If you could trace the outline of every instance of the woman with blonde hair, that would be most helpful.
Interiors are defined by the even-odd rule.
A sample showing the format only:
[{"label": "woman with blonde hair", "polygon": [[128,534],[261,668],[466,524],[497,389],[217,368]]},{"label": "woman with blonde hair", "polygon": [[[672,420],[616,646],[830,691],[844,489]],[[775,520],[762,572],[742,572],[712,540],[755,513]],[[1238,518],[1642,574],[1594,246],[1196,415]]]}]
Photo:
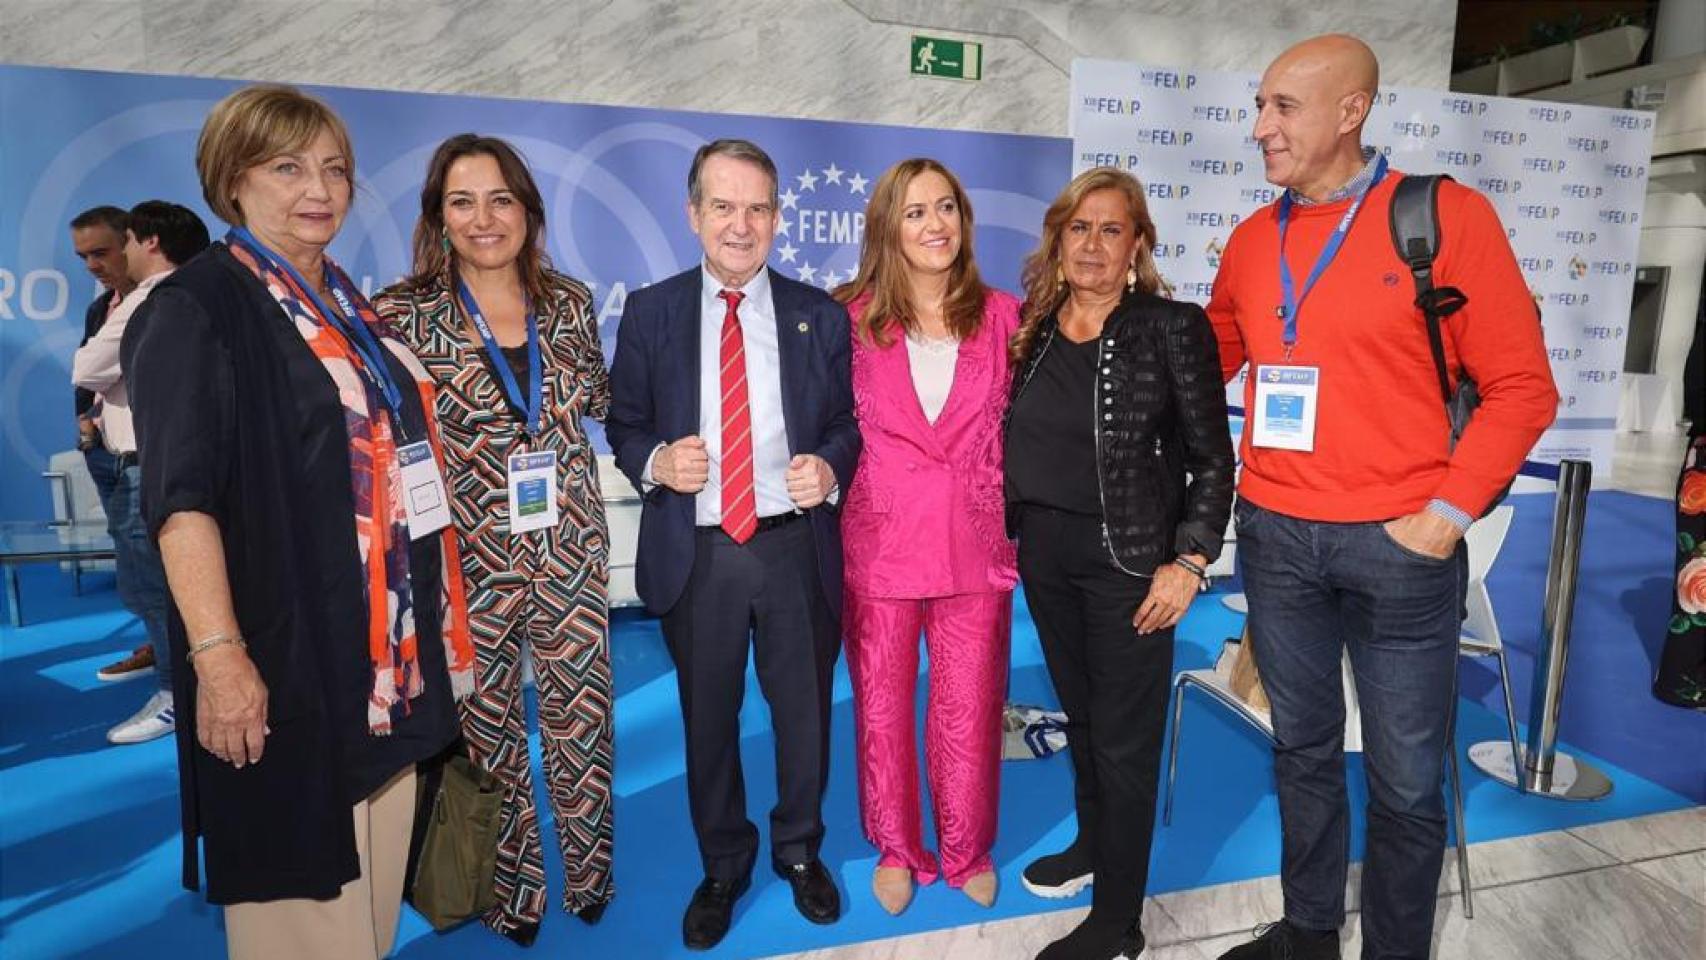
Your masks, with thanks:
[{"label": "woman with blonde hair", "polygon": [[1039,897],[1068,897],[1094,883],[1092,909],[1083,923],[1039,954],[1039,960],[1105,960],[1143,948],[1139,919],[1146,885],[1161,744],[1172,662],[1173,630],[1202,584],[1205,567],[1218,555],[1231,504],[1234,464],[1215,337],[1201,308],[1168,299],[1152,257],[1157,235],[1138,180],[1124,171],[1102,166],[1076,176],[1046,211],[1040,244],[1025,264],[1023,322],[1011,346],[1017,370],[1006,430],[1008,526],[1018,536],[1018,567],[1053,685],[1065,714],[1074,774],[1078,836],[1067,850],[1037,859],[1023,870],[1023,884]]},{"label": "woman with blonde hair", "polygon": [[325,104],[290,87],[265,85],[242,88],[214,106],[201,131],[195,159],[206,202],[233,231],[159,284],[131,321],[121,348],[142,459],[144,518],[157,541],[174,603],[168,640],[191,669],[175,671],[185,884],[195,889],[199,838],[209,901],[222,906],[229,955],[238,960],[291,957],[367,960],[388,955],[396,933],[415,803],[415,767],[455,741],[454,699],[473,689],[473,661],[454,534],[403,491],[441,485],[432,381],[326,250],[350,210],[355,159],[345,125]]},{"label": "woman with blonde hair", "polygon": [[[852,281],[835,292],[853,318],[853,392],[863,451],[842,511],[846,643],[855,693],[857,750],[863,831],[880,853],[872,887],[883,908],[897,914],[910,902],[914,883],[932,883],[939,873],[980,906],[992,904],[997,884],[990,853],[996,830],[1002,703],[1007,671],[1015,550],[1003,530],[1001,418],[1012,377],[1005,346],[1018,325],[1018,300],[981,282],[972,252],[973,213],[960,182],[938,161],[916,157],[893,166],[876,183],[869,203],[859,267]],[[920,630],[930,661],[925,729],[925,763],[933,799],[940,861],[923,846],[915,719]]]}]

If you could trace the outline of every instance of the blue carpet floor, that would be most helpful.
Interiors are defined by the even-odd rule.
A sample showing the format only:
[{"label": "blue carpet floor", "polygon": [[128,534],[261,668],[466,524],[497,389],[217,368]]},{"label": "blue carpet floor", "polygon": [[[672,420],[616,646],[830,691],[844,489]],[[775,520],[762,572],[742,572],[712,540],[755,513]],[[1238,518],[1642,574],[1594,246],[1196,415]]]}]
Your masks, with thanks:
[{"label": "blue carpet floor", "polygon": [[[94,669],[140,640],[140,628],[117,606],[107,577],[90,578],[88,596],[72,597],[68,578],[44,567],[23,571],[27,627],[0,630],[0,958],[213,956],[223,953],[219,913],[179,887],[175,757],[169,740],[117,749],[102,734],[146,697],[148,680],[108,686],[93,680]],[[1616,781],[1615,794],[1598,803],[1572,804],[1523,797],[1464,766],[1470,840],[1484,841],[1706,803],[1706,716],[1662,707],[1646,693],[1668,610],[1671,506],[1664,501],[1611,493],[1592,496],[1565,707],[1564,748],[1600,764]],[[679,917],[699,873],[685,802],[680,724],[674,681],[656,621],[624,611],[612,626],[617,689],[616,900],[597,928],[551,912],[533,956],[658,958],[690,955],[679,944]],[[761,871],[737,912],[734,930],[711,957],[747,958],[985,921],[1077,905],[1034,900],[1018,884],[1018,872],[1033,855],[1063,846],[1073,835],[1067,758],[1005,764],[997,858],[1003,887],[994,909],[982,910],[940,883],[921,891],[908,913],[891,919],[874,903],[867,886],[876,857],[858,831],[850,696],[843,666],[838,675],[833,767],[823,856],[838,876],[847,907],[840,924],[817,928],[795,914],[785,884]],[[1175,822],[1157,830],[1150,891],[1158,893],[1272,874],[1278,867],[1278,824],[1268,751],[1256,734],[1195,699],[1187,706]],[[1552,497],[1516,496],[1517,519],[1490,582],[1517,683],[1519,712],[1526,716]],[[474,925],[437,936],[407,910],[396,955],[405,959],[524,956],[524,952]],[[762,831],[774,793],[769,716],[750,683],[743,723],[750,806]],[[1464,661],[1460,744],[1500,737],[1504,727],[1492,662]],[[1197,603],[1180,628],[1175,669],[1202,667],[1241,623],[1211,596]],[[1011,697],[1027,703],[1054,702],[1023,600],[1016,605]],[[1352,757],[1352,809],[1363,799],[1359,760]],[[552,890],[560,890],[560,868],[547,853]]]}]

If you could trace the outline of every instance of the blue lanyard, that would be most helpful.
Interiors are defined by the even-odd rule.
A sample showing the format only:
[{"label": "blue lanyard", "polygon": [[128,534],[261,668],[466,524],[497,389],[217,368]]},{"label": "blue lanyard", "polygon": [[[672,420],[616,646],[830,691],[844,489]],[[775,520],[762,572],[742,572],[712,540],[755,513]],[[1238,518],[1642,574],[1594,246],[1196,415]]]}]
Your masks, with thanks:
[{"label": "blue lanyard", "polygon": [[394,426],[400,436],[407,437],[402,411],[402,395],[384,359],[384,351],[373,332],[361,319],[354,303],[360,292],[347,288],[340,274],[328,264],[325,273],[328,285],[343,312],[330,308],[294,266],[260,242],[246,228],[238,227],[231,230],[226,240],[236,239],[275,268],[287,273],[306,294],[324,322],[331,324],[342,332],[362,361],[361,372],[392,413]]},{"label": "blue lanyard", "polygon": [[1279,255],[1279,269],[1284,302],[1277,312],[1283,323],[1282,339],[1286,349],[1287,359],[1298,338],[1297,317],[1301,301],[1306,298],[1317,281],[1337,255],[1354,221],[1369,193],[1383,178],[1387,170],[1387,158],[1383,154],[1377,158],[1371,180],[1358,194],[1324,247],[1299,294],[1285,256],[1285,243],[1293,201],[1289,189],[1282,196],[1278,205]]},{"label": "blue lanyard", "polygon": [[525,427],[530,436],[537,437],[543,428],[542,409],[542,370],[541,353],[535,316],[530,308],[526,315],[526,324],[529,377],[528,391],[525,399],[515,377],[475,299],[465,284],[457,277],[456,281],[458,298],[483,341],[485,349],[511,405],[523,418]]}]

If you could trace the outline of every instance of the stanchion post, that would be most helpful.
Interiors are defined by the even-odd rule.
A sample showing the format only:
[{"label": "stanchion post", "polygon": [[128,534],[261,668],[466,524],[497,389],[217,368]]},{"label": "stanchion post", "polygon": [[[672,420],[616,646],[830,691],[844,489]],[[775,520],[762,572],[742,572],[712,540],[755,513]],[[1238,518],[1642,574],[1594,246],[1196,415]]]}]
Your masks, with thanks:
[{"label": "stanchion post", "polygon": [[1566,670],[1568,663],[1577,583],[1592,470],[1590,461],[1562,460],[1560,464],[1543,604],[1541,646],[1537,657],[1526,745],[1520,758],[1512,755],[1513,745],[1504,740],[1480,742],[1470,748],[1470,760],[1490,776],[1520,790],[1557,799],[1582,800],[1600,799],[1612,791],[1612,782],[1594,766],[1556,750]]}]

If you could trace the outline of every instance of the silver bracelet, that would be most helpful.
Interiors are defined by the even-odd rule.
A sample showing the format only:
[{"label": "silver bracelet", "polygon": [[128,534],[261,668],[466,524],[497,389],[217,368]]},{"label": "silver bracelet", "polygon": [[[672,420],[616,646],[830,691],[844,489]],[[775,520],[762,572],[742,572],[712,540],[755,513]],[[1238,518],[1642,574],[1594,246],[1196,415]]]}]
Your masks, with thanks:
[{"label": "silver bracelet", "polygon": [[246,651],[246,642],[240,637],[231,636],[224,634],[215,634],[197,642],[191,646],[186,655],[186,662],[192,662],[196,656],[214,647],[226,644],[233,644]]}]

